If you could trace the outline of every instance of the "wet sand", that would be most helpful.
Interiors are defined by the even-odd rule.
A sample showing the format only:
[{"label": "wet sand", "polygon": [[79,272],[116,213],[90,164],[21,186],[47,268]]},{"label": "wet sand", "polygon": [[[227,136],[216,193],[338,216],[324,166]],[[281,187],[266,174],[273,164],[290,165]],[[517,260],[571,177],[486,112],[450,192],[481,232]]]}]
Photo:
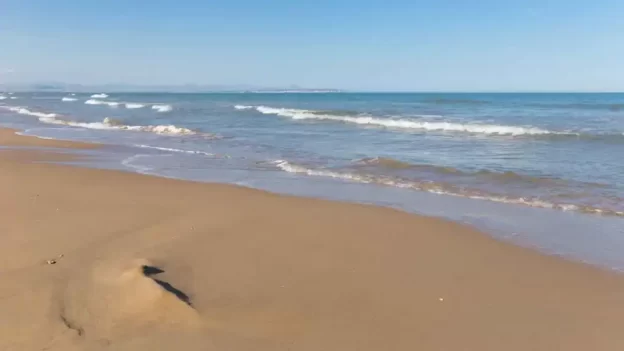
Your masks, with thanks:
[{"label": "wet sand", "polygon": [[[429,218],[378,207],[287,196],[228,185],[187,182],[115,171],[89,169],[39,162],[71,159],[66,153],[0,149],[0,350],[358,350],[546,350],[624,350],[624,276],[500,242],[468,227],[440,219]],[[16,136],[11,130],[0,130],[0,145],[69,148],[98,147],[93,145]]]}]

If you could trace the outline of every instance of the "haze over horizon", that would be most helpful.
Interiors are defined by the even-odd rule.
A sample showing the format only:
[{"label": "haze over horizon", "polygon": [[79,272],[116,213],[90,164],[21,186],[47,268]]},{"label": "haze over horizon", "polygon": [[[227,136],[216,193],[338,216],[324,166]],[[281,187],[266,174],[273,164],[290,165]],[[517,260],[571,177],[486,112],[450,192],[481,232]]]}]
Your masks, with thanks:
[{"label": "haze over horizon", "polygon": [[185,85],[287,89],[292,86],[310,89],[334,89],[358,91],[449,91],[473,92],[560,91],[624,91],[624,46],[620,37],[624,30],[619,14],[624,13],[624,3],[614,0],[602,0],[591,2],[554,0],[546,4],[536,0],[501,3],[490,0],[468,3],[457,0],[446,0],[435,3],[401,0],[394,2],[340,0],[293,4],[285,1],[253,2],[249,0],[205,2],[197,0],[152,3],[112,0],[107,2],[87,3],[75,0],[46,1],[40,0],[4,0],[0,17],[0,85],[22,86],[52,82],[98,86],[109,84],[143,86],[181,86]]}]

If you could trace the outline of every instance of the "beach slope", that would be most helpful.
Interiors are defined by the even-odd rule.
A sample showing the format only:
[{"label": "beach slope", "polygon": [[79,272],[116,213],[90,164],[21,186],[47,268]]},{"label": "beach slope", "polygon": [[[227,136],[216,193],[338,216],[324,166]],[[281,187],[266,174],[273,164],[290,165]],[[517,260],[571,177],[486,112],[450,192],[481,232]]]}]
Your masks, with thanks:
[{"label": "beach slope", "polygon": [[[279,195],[228,185],[194,183],[114,171],[87,169],[41,161],[69,160],[67,153],[0,148],[0,350],[302,350],[306,351],[427,350],[521,351],[530,350],[624,350],[624,278],[620,275],[503,243],[463,225],[382,208]],[[80,148],[92,146],[17,136],[11,130],[1,130],[0,145]]]}]

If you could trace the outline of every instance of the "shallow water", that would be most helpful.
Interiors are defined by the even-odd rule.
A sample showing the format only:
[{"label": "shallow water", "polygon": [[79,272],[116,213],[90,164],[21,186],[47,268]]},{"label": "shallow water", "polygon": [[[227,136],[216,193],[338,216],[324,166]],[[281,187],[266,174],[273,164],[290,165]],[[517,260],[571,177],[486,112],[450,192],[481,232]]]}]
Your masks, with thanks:
[{"label": "shallow water", "polygon": [[374,94],[370,93],[306,94],[116,94],[17,93],[0,101],[0,124],[25,129],[28,134],[46,137],[102,142],[114,145],[98,158],[95,166],[126,169],[143,173],[194,180],[230,182],[282,192],[385,205],[425,214],[441,216],[474,224],[514,241],[616,268],[624,268],[624,260],[618,259],[624,248],[624,184],[624,94]]}]

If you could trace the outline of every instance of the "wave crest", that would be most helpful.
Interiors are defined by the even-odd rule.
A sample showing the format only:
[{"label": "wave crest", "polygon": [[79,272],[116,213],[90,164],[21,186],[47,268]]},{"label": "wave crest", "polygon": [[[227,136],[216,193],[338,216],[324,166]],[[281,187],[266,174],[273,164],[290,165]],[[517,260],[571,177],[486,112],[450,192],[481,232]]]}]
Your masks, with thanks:
[{"label": "wave crest", "polygon": [[[95,99],[90,99],[86,101],[85,100],[85,104],[90,105],[106,105],[110,107],[116,108],[121,106],[129,109],[139,109],[145,107],[144,103],[127,102],[107,101]],[[63,98],[63,101],[75,101],[78,99],[70,98]]]},{"label": "wave crest", "polygon": [[85,100],[85,104],[90,105],[107,105],[111,107],[118,107],[120,103],[118,102],[109,101],[105,101],[94,99],[90,99],[86,101]]},{"label": "wave crest", "polygon": [[145,107],[145,105],[140,103],[126,103],[124,104],[127,109],[137,109]]},{"label": "wave crest", "polygon": [[141,144],[135,144],[134,146],[141,148],[153,149],[163,151],[169,152],[182,153],[199,155],[210,156],[212,157],[217,156],[215,154],[202,151],[194,150],[187,150],[172,148],[154,146]]},{"label": "wave crest", "polygon": [[54,113],[47,113],[32,111],[26,108],[18,107],[2,107],[18,114],[33,116],[38,118],[40,122],[48,124],[63,125],[90,129],[109,130],[121,130],[143,132],[148,132],[163,135],[179,136],[188,135],[200,135],[210,137],[215,137],[209,134],[200,133],[191,129],[186,128],[173,125],[149,125],[145,126],[135,125],[125,125],[122,121],[108,117],[100,122],[82,122],[66,119]]},{"label": "wave crest", "polygon": [[173,109],[171,105],[157,104],[150,107],[154,110],[161,113],[168,112],[172,111]]},{"label": "wave crest", "polygon": [[344,172],[340,172],[324,169],[313,169],[290,163],[284,160],[277,160],[272,162],[274,166],[283,171],[290,173],[321,177],[326,177],[366,184],[373,184],[427,192],[438,194],[495,202],[566,211],[573,211],[592,214],[615,216],[624,217],[624,211],[620,211],[589,206],[560,203],[555,203],[542,200],[538,198],[530,198],[507,196],[487,193],[475,190],[458,187],[448,184],[426,181],[404,180],[386,176],[382,176]]},{"label": "wave crest", "polygon": [[[263,114],[271,114],[291,118],[295,120],[321,120],[372,126],[396,129],[405,129],[442,132],[458,132],[474,134],[501,135],[508,135],[512,136],[529,135],[568,134],[550,131],[535,127],[527,126],[515,126],[483,124],[466,124],[450,122],[440,122],[422,121],[411,119],[401,119],[379,118],[371,116],[361,115],[349,115],[329,114],[328,112],[309,110],[278,108],[263,106],[253,106],[255,110]],[[246,111],[248,106],[244,106]]]},{"label": "wave crest", "polygon": [[234,108],[238,110],[248,110],[256,108],[254,106],[242,105],[235,105]]},{"label": "wave crest", "polygon": [[32,111],[26,108],[18,107],[11,107],[6,109],[10,110],[9,111],[24,115],[28,115],[40,118],[53,118],[57,116],[57,114],[51,113],[46,113],[34,111]]},{"label": "wave crest", "polygon": [[100,94],[95,94],[91,95],[91,98],[106,98],[110,97],[108,95],[103,93],[98,93]]}]

